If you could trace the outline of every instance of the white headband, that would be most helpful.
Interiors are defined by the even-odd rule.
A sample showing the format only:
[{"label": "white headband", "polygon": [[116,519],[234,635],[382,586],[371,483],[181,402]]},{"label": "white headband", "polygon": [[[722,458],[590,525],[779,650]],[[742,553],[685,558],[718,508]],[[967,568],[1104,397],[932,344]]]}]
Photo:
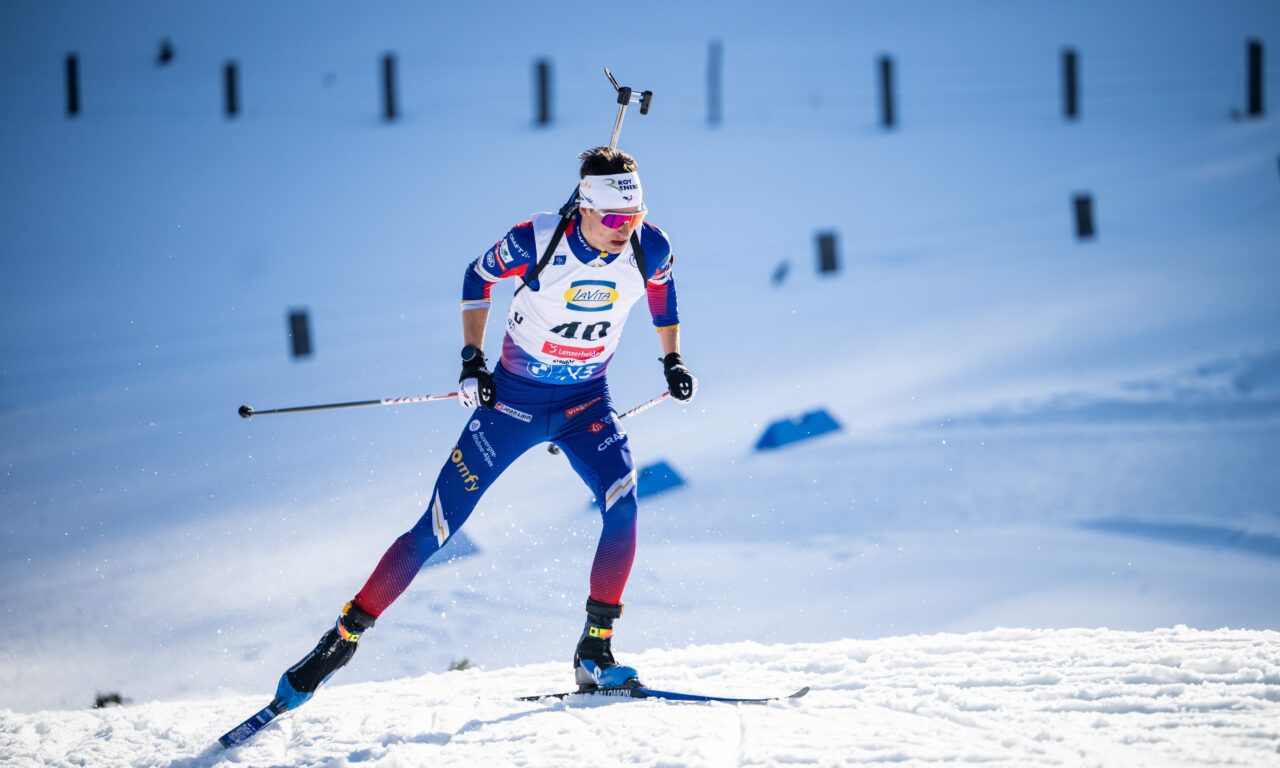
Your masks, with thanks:
[{"label": "white headband", "polygon": [[633,172],[608,175],[589,175],[583,178],[579,185],[579,200],[581,207],[602,210],[622,209],[640,205],[643,199],[642,188],[638,174]]}]

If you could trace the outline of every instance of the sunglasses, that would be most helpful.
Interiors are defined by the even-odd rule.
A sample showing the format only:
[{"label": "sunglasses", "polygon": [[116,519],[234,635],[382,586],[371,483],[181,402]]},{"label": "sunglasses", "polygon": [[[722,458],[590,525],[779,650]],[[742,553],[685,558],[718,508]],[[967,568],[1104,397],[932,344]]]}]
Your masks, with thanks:
[{"label": "sunglasses", "polygon": [[647,207],[642,204],[640,211],[629,213],[610,213],[599,211],[595,212],[600,215],[600,221],[603,226],[609,229],[619,229],[629,222],[633,229],[639,226],[647,213]]}]

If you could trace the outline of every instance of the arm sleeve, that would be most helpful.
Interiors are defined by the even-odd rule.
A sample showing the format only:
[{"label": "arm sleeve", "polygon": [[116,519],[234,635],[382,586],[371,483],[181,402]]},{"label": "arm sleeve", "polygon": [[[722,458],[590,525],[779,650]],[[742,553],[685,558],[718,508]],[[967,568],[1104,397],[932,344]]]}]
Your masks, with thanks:
[{"label": "arm sleeve", "polygon": [[490,292],[493,284],[499,280],[524,275],[536,259],[534,234],[531,220],[515,226],[496,244],[468,265],[464,277],[462,289],[462,309],[486,308],[490,306]]},{"label": "arm sleeve", "polygon": [[675,282],[673,273],[674,259],[669,240],[664,232],[659,228],[646,224],[642,233],[643,237],[642,242],[646,257],[646,267],[652,272],[647,277],[645,285],[648,303],[654,326],[659,328],[679,325]]}]

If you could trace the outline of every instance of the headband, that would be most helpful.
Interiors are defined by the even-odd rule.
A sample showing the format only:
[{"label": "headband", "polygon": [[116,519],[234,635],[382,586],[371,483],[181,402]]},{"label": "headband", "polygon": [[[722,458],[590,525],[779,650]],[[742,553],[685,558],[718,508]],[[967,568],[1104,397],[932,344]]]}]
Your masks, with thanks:
[{"label": "headband", "polygon": [[606,175],[587,175],[581,181],[578,188],[579,205],[583,207],[598,210],[607,210],[622,209],[641,205],[643,198],[642,188],[638,174],[634,172]]}]

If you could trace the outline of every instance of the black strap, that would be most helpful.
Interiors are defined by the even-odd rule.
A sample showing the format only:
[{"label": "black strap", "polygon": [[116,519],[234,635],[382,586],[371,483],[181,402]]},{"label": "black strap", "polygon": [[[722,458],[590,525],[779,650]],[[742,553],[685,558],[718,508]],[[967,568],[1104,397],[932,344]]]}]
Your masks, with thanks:
[{"label": "black strap", "polygon": [[526,272],[522,285],[517,288],[513,297],[533,282],[552,259],[553,254],[578,208],[578,188],[575,187],[574,192],[559,211],[561,219],[547,247],[539,260],[530,272]]},{"label": "black strap", "polygon": [[636,259],[638,269],[643,280],[647,280],[647,274],[644,251],[639,238],[638,231],[633,230],[631,234],[630,240]]},{"label": "black strap", "polygon": [[[517,288],[513,297],[534,281],[549,263],[571,220],[578,210],[577,197],[577,188],[575,192],[560,210],[561,219],[546,249],[533,269],[525,274],[522,285]],[[647,272],[644,252],[637,230],[633,230],[630,237],[630,241],[635,255],[637,267],[643,280],[647,280]]]}]

